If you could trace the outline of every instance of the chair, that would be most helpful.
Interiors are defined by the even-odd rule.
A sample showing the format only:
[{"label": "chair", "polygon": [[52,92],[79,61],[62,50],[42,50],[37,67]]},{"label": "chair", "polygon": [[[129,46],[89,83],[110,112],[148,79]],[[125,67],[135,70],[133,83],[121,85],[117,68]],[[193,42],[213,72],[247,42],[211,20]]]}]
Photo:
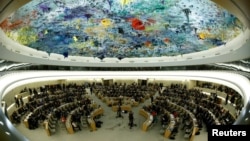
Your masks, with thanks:
[{"label": "chair", "polygon": [[74,131],[81,130],[81,129],[78,123],[77,122],[73,122],[71,123]]},{"label": "chair", "polygon": [[193,126],[190,128],[185,129],[185,133],[184,138],[189,138],[192,134],[193,130]]},{"label": "chair", "polygon": [[55,119],[54,121],[52,117],[49,117],[49,122],[51,122],[54,126],[57,122]]},{"label": "chair", "polygon": [[80,118],[81,122],[81,124],[83,128],[88,127],[87,117],[85,116],[81,116],[81,120]]},{"label": "chair", "polygon": [[48,121],[48,128],[50,132],[51,133],[55,133],[56,131],[56,127],[55,126],[51,126],[51,125]]}]

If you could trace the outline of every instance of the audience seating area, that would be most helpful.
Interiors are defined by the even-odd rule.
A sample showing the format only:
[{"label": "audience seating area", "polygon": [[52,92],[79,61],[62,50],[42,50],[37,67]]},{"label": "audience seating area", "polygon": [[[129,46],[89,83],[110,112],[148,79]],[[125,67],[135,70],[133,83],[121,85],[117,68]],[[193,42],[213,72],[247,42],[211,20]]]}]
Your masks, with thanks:
[{"label": "audience seating area", "polygon": [[[200,111],[205,108],[206,108],[207,112],[204,113],[205,118],[209,125],[214,124],[231,124],[235,121],[235,117],[226,109],[220,104],[217,103],[213,100],[216,98],[210,98],[214,96],[212,95],[208,96],[208,95],[202,93],[202,91],[195,89],[190,89],[188,90],[179,86],[174,86],[170,87],[166,87],[163,92],[162,95],[170,98],[175,99],[186,108],[188,108],[196,113],[198,113],[197,110],[201,110]],[[228,119],[227,123],[224,123],[226,122],[222,120],[224,119]],[[200,115],[197,116],[200,117]],[[201,107],[203,108],[198,108]]]},{"label": "audience seating area", "polygon": [[[65,128],[70,135],[81,130],[83,124],[87,123],[91,131],[97,131],[96,118],[104,114],[104,109],[90,99],[89,95],[86,95],[86,87],[90,88],[91,94],[93,93],[116,113],[120,107],[122,111],[132,111],[132,108],[137,106],[150,98],[152,104],[143,106],[143,108],[139,110],[139,114],[147,119],[141,125],[143,131],[147,131],[156,123],[160,121],[162,127],[161,132],[164,137],[174,139],[179,131],[184,132],[184,138],[190,141],[193,141],[195,136],[200,134],[200,130],[205,128],[202,127],[205,123],[206,128],[210,125],[228,125],[233,124],[235,120],[235,116],[222,106],[223,100],[217,97],[216,93],[212,93],[211,95],[204,94],[201,90],[195,88],[187,89],[185,85],[179,84],[172,84],[163,88],[163,85],[153,84],[143,85],[139,85],[135,83],[128,85],[126,83],[122,84],[115,83],[108,86],[97,84],[90,86],[71,84],[67,85],[50,85],[41,87],[38,89],[29,89],[25,88],[24,92],[29,93],[28,102],[19,107],[11,114],[10,118],[13,123],[19,124],[23,120],[24,125],[29,129],[36,129],[42,124],[48,136],[53,135],[57,130],[59,124],[61,128]],[[217,90],[229,92],[231,96],[236,95],[237,102],[235,102],[235,106],[242,103],[241,98],[233,90],[218,86]],[[208,84],[201,86],[213,89],[216,88]],[[157,96],[154,95],[158,92]]]},{"label": "audience seating area", "polygon": [[[161,94],[154,99],[150,105],[144,106],[140,112],[141,115],[141,111],[145,111],[153,117],[153,123],[157,121],[160,116],[163,130],[160,132],[167,138],[174,139],[177,133],[180,128],[184,132],[184,138],[186,138],[190,141],[194,139],[195,135],[199,135],[201,133],[199,132],[203,127],[203,123],[205,123],[206,127],[210,125],[229,125],[234,123],[235,119],[230,112],[226,109],[219,103],[215,100],[214,95],[207,95],[196,89],[188,89],[184,86],[180,84],[171,84],[170,86],[166,86],[162,93],[158,93]],[[143,127],[143,129],[148,129],[148,127]],[[143,116],[146,114],[142,114]]]},{"label": "audience seating area", "polygon": [[99,85],[95,87],[95,92],[96,96],[104,102],[110,107],[119,105],[129,105],[133,107],[139,105],[139,103],[142,103],[151,96],[153,96],[155,93],[156,92],[154,87],[156,86],[152,85],[147,85],[149,86],[140,85],[133,83],[130,85],[125,84],[127,83],[122,84],[118,84],[116,83],[110,86]]},{"label": "audience seating area", "polygon": [[[89,122],[90,127],[96,129],[94,121],[95,116],[99,115],[103,113],[103,109],[100,107],[97,108],[102,110],[95,111],[97,104],[89,98],[86,94],[85,86],[83,85],[70,84],[66,86],[56,85],[41,87],[37,89],[26,89],[24,90],[29,91],[30,95],[28,97],[28,102],[24,105],[16,110],[12,113],[11,118],[13,123],[21,123],[21,119],[23,118],[23,122],[25,126],[29,129],[35,129],[42,125],[43,125],[46,132],[48,136],[53,135],[56,131],[58,127],[58,122],[61,128],[65,128],[69,134],[73,134],[77,129],[74,125],[81,125],[82,118],[86,118]],[[78,128],[81,130],[80,126]],[[96,113],[92,112],[98,112]]]}]

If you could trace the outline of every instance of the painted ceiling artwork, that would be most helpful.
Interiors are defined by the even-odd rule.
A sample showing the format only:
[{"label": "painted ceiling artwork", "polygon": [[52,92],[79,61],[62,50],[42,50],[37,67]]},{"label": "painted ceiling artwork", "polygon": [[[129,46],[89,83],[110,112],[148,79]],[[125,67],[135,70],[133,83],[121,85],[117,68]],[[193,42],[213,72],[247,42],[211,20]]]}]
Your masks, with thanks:
[{"label": "painted ceiling artwork", "polygon": [[214,48],[225,44],[241,33],[244,29],[243,24],[234,16],[224,9],[209,0],[33,0],[13,13],[0,24],[1,29],[5,32],[8,37],[15,41],[28,47],[47,52],[48,54],[53,53],[61,54],[65,57],[72,56],[97,57],[101,59],[108,57],[121,59],[126,58],[131,58],[173,56],[197,52]]}]

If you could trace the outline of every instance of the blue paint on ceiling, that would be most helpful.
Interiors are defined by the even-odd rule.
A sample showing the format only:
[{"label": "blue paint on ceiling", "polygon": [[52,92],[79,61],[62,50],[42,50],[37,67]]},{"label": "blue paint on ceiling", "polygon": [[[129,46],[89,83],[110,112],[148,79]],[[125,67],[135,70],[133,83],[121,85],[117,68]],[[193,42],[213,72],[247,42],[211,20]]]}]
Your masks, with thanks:
[{"label": "blue paint on ceiling", "polygon": [[121,59],[131,57],[149,57],[172,56],[196,52],[211,49],[224,44],[233,39],[243,31],[243,25],[237,18],[225,10],[209,0],[34,0],[16,11],[1,23],[1,27],[9,37],[18,42],[29,47],[51,53],[56,53],[64,55],[65,57],[72,56],[79,56],[104,58],[108,57]]}]

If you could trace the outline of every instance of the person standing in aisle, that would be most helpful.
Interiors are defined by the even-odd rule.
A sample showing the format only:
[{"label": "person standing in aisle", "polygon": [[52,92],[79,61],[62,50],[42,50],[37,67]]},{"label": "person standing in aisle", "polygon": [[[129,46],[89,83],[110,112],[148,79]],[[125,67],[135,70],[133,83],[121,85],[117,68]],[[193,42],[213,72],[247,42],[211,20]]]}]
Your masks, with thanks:
[{"label": "person standing in aisle", "polygon": [[91,85],[90,87],[90,92],[91,96],[93,92],[93,87]]},{"label": "person standing in aisle", "polygon": [[20,103],[22,107],[24,104],[22,96],[21,96],[19,100],[20,100]]},{"label": "person standing in aisle", "polygon": [[131,110],[129,113],[129,125],[131,130],[134,125],[134,119],[133,112]]},{"label": "person standing in aisle", "polygon": [[20,106],[20,104],[18,99],[15,95],[14,99],[15,99],[16,108],[19,108]]},{"label": "person standing in aisle", "polygon": [[227,105],[229,98],[229,94],[227,93],[225,101],[225,105]]}]

